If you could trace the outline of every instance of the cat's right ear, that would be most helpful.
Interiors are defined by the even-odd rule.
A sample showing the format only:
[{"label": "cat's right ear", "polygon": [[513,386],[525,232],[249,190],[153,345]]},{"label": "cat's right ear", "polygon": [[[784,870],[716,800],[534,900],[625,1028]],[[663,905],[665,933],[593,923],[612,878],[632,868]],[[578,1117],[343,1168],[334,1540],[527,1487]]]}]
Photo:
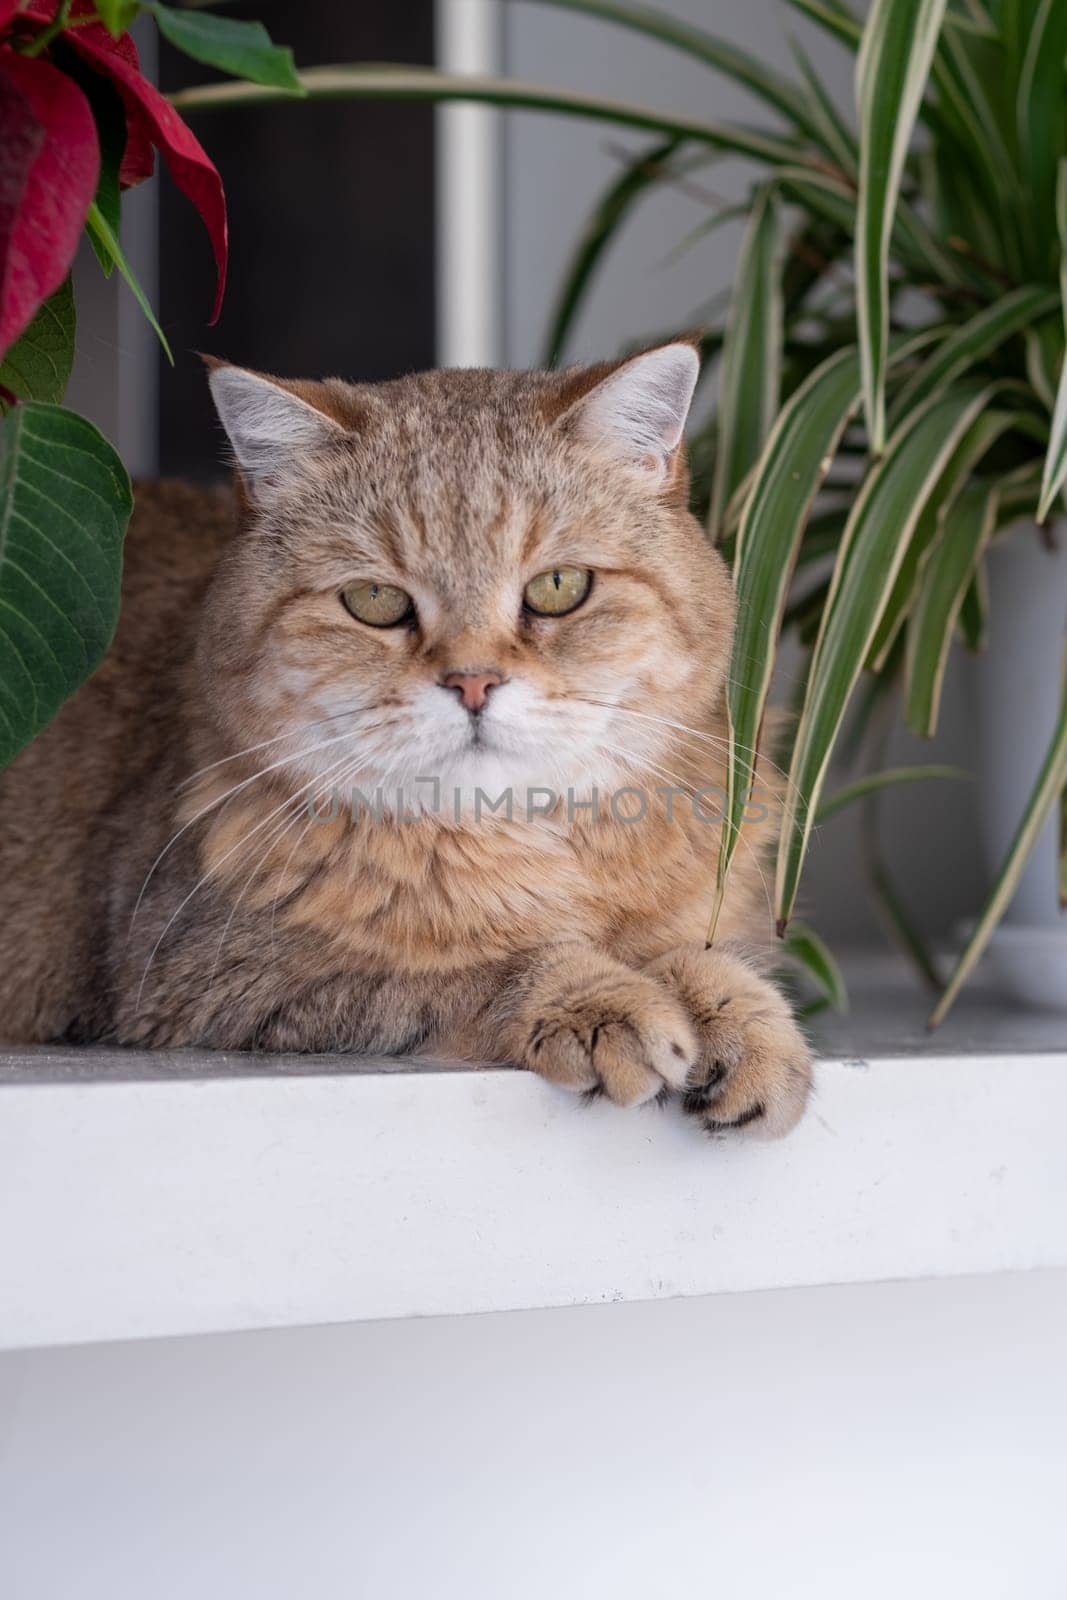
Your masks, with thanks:
[{"label": "cat's right ear", "polygon": [[694,340],[682,339],[648,350],[616,363],[599,365],[575,375],[580,393],[559,420],[601,454],[628,469],[655,489],[677,481],[677,456],[699,372],[699,359]]},{"label": "cat's right ear", "polygon": [[284,473],[286,462],[301,454],[345,439],[348,429],[287,387],[251,371],[205,358],[209,369],[209,385],[220,421],[230,442],[234,459],[253,497],[270,480]]}]

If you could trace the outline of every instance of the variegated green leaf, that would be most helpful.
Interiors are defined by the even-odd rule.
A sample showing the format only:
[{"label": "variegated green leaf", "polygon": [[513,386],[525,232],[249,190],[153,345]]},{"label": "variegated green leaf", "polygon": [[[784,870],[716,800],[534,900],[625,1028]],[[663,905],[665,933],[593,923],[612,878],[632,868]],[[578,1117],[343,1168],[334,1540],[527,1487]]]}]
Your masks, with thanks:
[{"label": "variegated green leaf", "polygon": [[[567,114],[579,118],[636,128],[721,149],[774,165],[804,158],[794,141],[758,130],[684,117],[633,103],[508,78],[446,73],[423,67],[366,66],[358,64],[310,68],[297,74],[309,100],[358,99],[391,101],[468,102]],[[222,82],[194,86],[171,94],[170,103],[183,112],[267,104],[291,99],[286,91],[247,82]]]},{"label": "variegated green leaf", "polygon": [[799,965],[814,983],[820,994],[840,1013],[846,1013],[848,1009],[847,991],[841,969],[827,944],[813,928],[797,920],[790,926],[785,942],[786,953]]},{"label": "variegated green leaf", "polygon": [[782,351],[782,295],[780,275],[780,207],[773,190],[764,189],[756,201],[739,255],[734,292],[720,367],[717,447],[708,531],[713,539],[718,537],[723,510],[760,455],[778,406]]},{"label": "variegated green leaf", "polygon": [[1065,689],[1059,719],[1042,766],[992,890],[974,930],[930,1019],[930,1028],[937,1027],[947,1014],[964,983],[981,958],[998,924],[1011,901],[1036,842],[1053,808],[1067,785],[1067,678],[1065,674]]},{"label": "variegated green leaf", "polygon": [[673,139],[658,144],[638,155],[607,188],[590,214],[558,290],[546,339],[544,365],[550,368],[558,364],[571,329],[605,251],[640,197],[653,185],[661,181],[679,142]]},{"label": "variegated green leaf", "polygon": [[[987,410],[977,417],[961,438],[927,500],[906,550],[872,646],[869,663],[874,671],[881,670],[889,650],[918,591],[918,578],[923,559],[938,535],[942,519],[962,486],[985,454],[1018,419],[1014,412]],[[987,399],[992,398],[992,386],[987,392]]]},{"label": "variegated green leaf", "polygon": [[1040,0],[1026,47],[1019,82],[1017,103],[1019,138],[1023,174],[1028,194],[1027,224],[1030,236],[1026,239],[1032,270],[1041,275],[1049,269],[1057,233],[1056,225],[1058,168],[1067,153],[1067,72],[1067,4],[1062,0]]},{"label": "variegated green leaf", "polygon": [[917,408],[892,438],[882,460],[871,470],[858,497],[844,535],[811,664],[804,703],[796,734],[783,815],[777,873],[776,908],[780,926],[788,922],[795,900],[800,873],[831,753],[853,688],[866,660],[907,548],[922,511],[958,443],[987,402],[987,391],[966,387],[935,398]]},{"label": "variegated green leaf", "polygon": [[981,557],[974,575],[964,594],[959,617],[959,634],[965,648],[972,654],[978,655],[986,651],[988,640],[989,589],[987,566]]},{"label": "variegated green leaf", "polygon": [[592,16],[629,28],[665,44],[672,46],[701,61],[742,85],[811,136],[813,131],[804,97],[793,84],[748,52],[702,28],[654,7],[615,0],[541,0],[541,3]]},{"label": "variegated green leaf", "polygon": [[885,445],[885,380],[889,331],[888,261],[892,225],[905,159],[935,49],[947,0],[874,0],[864,30],[856,70],[856,91],[860,133],[860,171],[856,255],[857,317],[864,376],[864,399],[871,449],[877,457]]},{"label": "variegated green leaf", "polygon": [[972,775],[960,767],[942,764],[926,764],[914,766],[888,768],[868,774],[838,790],[820,803],[816,815],[816,824],[820,825],[836,814],[854,803],[886,789],[904,784],[941,780],[968,781]]},{"label": "variegated green leaf", "polygon": [[852,49],[858,48],[862,35],[862,25],[848,7],[836,0],[785,0],[788,4],[843,44]]},{"label": "variegated green leaf", "polygon": [[[781,410],[759,462],[738,533],[734,562],[738,615],[727,693],[731,737],[727,800],[719,856],[717,916],[754,777],[755,761],[789,586],[802,541],[819,530],[808,522],[811,507],[832,463],[843,434],[861,402],[861,379],[858,350],[850,347],[837,352],[812,373]],[[929,332],[921,331],[894,344],[891,359],[905,361],[929,341]],[[839,542],[835,512],[831,512],[832,549]]]},{"label": "variegated green leaf", "polygon": [[773,669],[777,640],[797,551],[812,504],[834,456],[842,434],[860,402],[859,353],[853,348],[840,351],[812,374],[781,411],[764,451],[739,529],[734,567],[738,615],[727,694],[731,733],[728,792],[719,858],[719,904],[722,896],[755,774],[755,758]]},{"label": "variegated green leaf", "polygon": [[1041,465],[1039,461],[1031,460],[1000,477],[998,488],[998,501],[995,534],[1023,520],[1030,522],[1036,521],[1041,475]]},{"label": "variegated green leaf", "polygon": [[[782,166],[777,171],[778,182],[787,196],[835,223],[845,232],[854,236],[857,218],[855,194],[848,184],[832,174],[810,168]],[[893,226],[893,243],[901,258],[912,267],[937,279],[957,283],[965,276],[963,269],[935,239],[924,221],[910,205],[899,202]]]},{"label": "variegated green leaf", "polygon": [[913,614],[908,629],[905,663],[905,720],[915,733],[931,738],[936,730],[945,669],[964,598],[975,576],[981,556],[995,528],[998,498],[997,487],[975,482],[966,486],[944,516],[941,534],[924,563]]},{"label": "variegated green leaf", "polygon": [[[1067,360],[1061,372],[1052,419],[1050,440],[1044,468],[1038,512],[1038,521],[1045,521],[1067,474]],[[1067,328],[1067,160],[1060,160],[1056,196],[1056,214],[1061,250],[1060,273],[1061,296],[1065,328]]]},{"label": "variegated green leaf", "polygon": [[1020,217],[1024,208],[1018,169],[1008,142],[1014,130],[1014,108],[1001,100],[1008,76],[1001,42],[962,29],[959,16],[946,16],[933,66],[941,126],[933,119],[935,132],[945,146],[951,175],[963,173],[981,195],[982,209],[989,219],[983,245],[994,261],[1002,262],[1015,279],[1024,276]]},{"label": "variegated green leaf", "polygon": [[855,134],[849,128],[806,53],[796,41],[791,39],[790,44],[807,91],[810,123],[816,140],[849,178],[854,179],[858,176],[858,144]]},{"label": "variegated green leaf", "polygon": [[1064,361],[1065,342],[1064,319],[1062,315],[1045,317],[1025,330],[1027,378],[1034,392],[1050,413],[1054,410],[1056,393]]},{"label": "variegated green leaf", "polygon": [[902,386],[890,410],[890,425],[894,426],[912,407],[957,379],[973,366],[995,352],[1006,340],[1022,331],[1056,307],[1059,299],[1054,290],[1040,285],[1029,285],[1014,290],[959,325],[939,343],[927,359]]}]

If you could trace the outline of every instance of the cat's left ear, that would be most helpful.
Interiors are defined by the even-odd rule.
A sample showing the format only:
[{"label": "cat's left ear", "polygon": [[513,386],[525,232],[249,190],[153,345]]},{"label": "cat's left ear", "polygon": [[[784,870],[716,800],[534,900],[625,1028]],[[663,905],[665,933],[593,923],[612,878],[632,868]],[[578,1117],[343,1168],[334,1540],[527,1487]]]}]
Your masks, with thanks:
[{"label": "cat's left ear", "polygon": [[673,457],[682,437],[699,371],[699,358],[692,343],[676,342],[636,355],[613,369],[569,408],[563,421],[588,443],[636,471],[655,486],[667,481]]},{"label": "cat's left ear", "polygon": [[243,368],[209,360],[209,384],[216,409],[231,446],[235,462],[254,497],[270,479],[284,475],[286,465],[298,455],[345,439],[348,429],[294,391],[300,386],[279,382]]}]

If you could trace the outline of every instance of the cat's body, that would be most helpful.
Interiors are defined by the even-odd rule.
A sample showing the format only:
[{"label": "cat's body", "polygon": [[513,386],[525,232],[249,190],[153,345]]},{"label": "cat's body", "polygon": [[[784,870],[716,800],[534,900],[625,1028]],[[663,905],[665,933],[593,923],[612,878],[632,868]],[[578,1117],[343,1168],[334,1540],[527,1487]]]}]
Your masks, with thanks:
[{"label": "cat's body", "polygon": [[[678,439],[691,385],[688,347],[674,346],[624,365],[576,375],[436,374],[374,389],[274,385],[225,367],[212,381],[249,492],[142,486],[128,540],[122,624],[104,665],[0,781],[0,1037],[106,1039],[128,1044],[435,1054],[524,1064],[576,1089],[601,1088],[624,1104],[673,1088],[708,1125],[784,1132],[803,1108],[809,1078],[806,1052],[782,999],[759,971],[770,930],[757,819],[746,829],[712,949],[705,951],[726,774],[723,687],[733,603],[723,566],[684,508],[685,476]],[[568,612],[532,610],[521,598],[560,574],[584,593]],[[395,624],[362,621],[360,607],[405,603],[410,611]]]}]

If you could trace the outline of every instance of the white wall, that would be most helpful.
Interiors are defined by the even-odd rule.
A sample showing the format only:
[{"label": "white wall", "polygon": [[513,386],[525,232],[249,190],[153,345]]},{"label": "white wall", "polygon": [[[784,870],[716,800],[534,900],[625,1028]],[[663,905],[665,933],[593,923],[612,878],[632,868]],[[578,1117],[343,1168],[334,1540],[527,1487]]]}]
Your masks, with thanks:
[{"label": "white wall", "polygon": [[797,1291],[92,1347],[0,1357],[0,1591],[6,1600],[365,1600],[639,1600],[719,1594],[732,1600],[949,1600],[1060,1600],[1067,1588],[1061,1488],[1067,1479],[1067,1378],[1062,1357],[1063,1272]]}]

